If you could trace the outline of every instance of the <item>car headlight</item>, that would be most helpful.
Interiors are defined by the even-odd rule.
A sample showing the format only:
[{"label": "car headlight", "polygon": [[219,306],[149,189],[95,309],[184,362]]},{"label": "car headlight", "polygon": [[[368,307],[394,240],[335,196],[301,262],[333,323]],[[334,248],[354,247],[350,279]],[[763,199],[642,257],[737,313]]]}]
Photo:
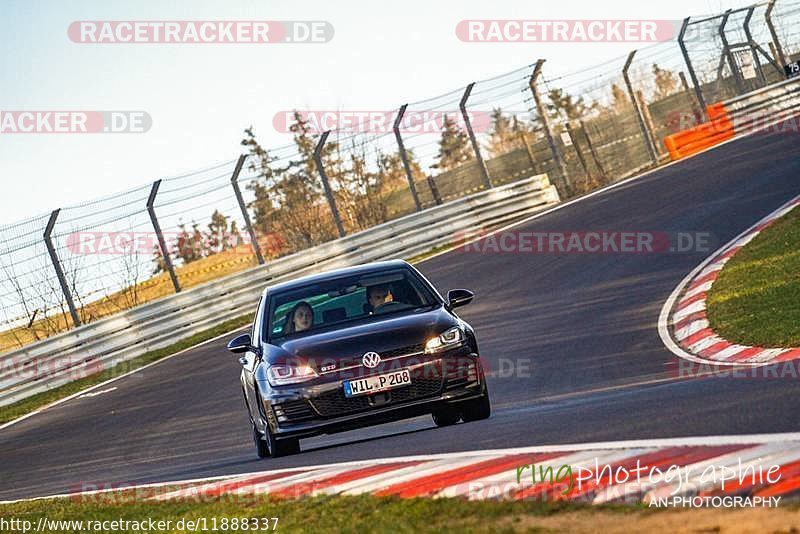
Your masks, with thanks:
[{"label": "car headlight", "polygon": [[300,383],[316,378],[318,375],[315,370],[307,365],[293,365],[278,364],[270,366],[267,370],[267,376],[269,381],[273,386],[277,386]]},{"label": "car headlight", "polygon": [[428,353],[436,352],[448,349],[459,345],[464,341],[465,337],[464,333],[460,327],[454,327],[447,330],[443,333],[427,341],[425,345],[425,352]]}]

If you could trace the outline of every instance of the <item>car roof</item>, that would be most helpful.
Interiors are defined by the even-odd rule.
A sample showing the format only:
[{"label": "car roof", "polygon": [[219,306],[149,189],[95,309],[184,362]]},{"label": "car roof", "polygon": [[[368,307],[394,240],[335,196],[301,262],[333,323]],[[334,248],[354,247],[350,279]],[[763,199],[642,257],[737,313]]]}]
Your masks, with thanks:
[{"label": "car roof", "polygon": [[368,263],[342,268],[330,270],[297,278],[269,286],[265,288],[263,294],[265,295],[269,292],[280,290],[292,289],[314,283],[325,281],[344,276],[368,274],[390,269],[403,268],[410,268],[410,264],[400,259]]}]

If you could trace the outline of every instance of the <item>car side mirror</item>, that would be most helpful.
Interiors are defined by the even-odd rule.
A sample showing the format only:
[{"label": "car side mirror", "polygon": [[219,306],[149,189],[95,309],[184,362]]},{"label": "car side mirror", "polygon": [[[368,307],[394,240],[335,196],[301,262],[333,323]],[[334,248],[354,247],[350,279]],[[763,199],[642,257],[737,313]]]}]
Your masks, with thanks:
[{"label": "car side mirror", "polygon": [[227,348],[231,353],[238,354],[244,353],[254,349],[251,338],[249,334],[242,334],[232,339],[227,345]]},{"label": "car side mirror", "polygon": [[464,289],[453,289],[455,290],[450,290],[447,294],[448,307],[454,308],[468,304],[474,299],[474,295],[471,291]]}]

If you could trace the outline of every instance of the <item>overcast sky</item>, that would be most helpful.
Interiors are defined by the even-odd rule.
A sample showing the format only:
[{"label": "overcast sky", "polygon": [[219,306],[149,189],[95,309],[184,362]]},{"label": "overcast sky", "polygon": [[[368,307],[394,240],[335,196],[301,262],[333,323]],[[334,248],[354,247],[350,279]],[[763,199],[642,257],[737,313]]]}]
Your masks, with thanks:
[{"label": "overcast sky", "polygon": [[[0,0],[0,33],[4,42],[0,56],[0,110],[144,110],[153,118],[152,128],[144,134],[49,135],[0,135],[0,224],[88,200],[238,156],[243,128],[253,125],[265,146],[286,144],[292,138],[273,129],[271,120],[277,111],[291,109],[394,109],[397,105],[453,90],[469,82],[519,68],[544,56],[550,74],[574,70],[625,54],[636,45],[622,43],[584,44],[463,43],[457,39],[454,28],[461,19],[674,19],[723,11],[749,2],[713,0],[630,1],[540,0],[409,0],[393,3],[369,1],[250,0],[204,1],[199,0],[71,1]],[[71,22],[81,20],[219,20],[323,20],[332,23],[336,35],[329,44],[155,45],[151,44],[91,45],[72,43],[66,33]]]}]

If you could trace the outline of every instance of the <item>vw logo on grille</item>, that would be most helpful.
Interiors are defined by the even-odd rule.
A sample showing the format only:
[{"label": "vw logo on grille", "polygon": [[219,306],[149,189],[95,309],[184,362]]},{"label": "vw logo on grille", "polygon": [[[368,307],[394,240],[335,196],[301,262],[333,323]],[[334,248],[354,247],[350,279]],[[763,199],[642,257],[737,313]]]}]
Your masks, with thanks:
[{"label": "vw logo on grille", "polygon": [[368,368],[373,368],[379,365],[381,361],[380,355],[375,352],[368,352],[363,355],[362,360],[363,365]]}]

